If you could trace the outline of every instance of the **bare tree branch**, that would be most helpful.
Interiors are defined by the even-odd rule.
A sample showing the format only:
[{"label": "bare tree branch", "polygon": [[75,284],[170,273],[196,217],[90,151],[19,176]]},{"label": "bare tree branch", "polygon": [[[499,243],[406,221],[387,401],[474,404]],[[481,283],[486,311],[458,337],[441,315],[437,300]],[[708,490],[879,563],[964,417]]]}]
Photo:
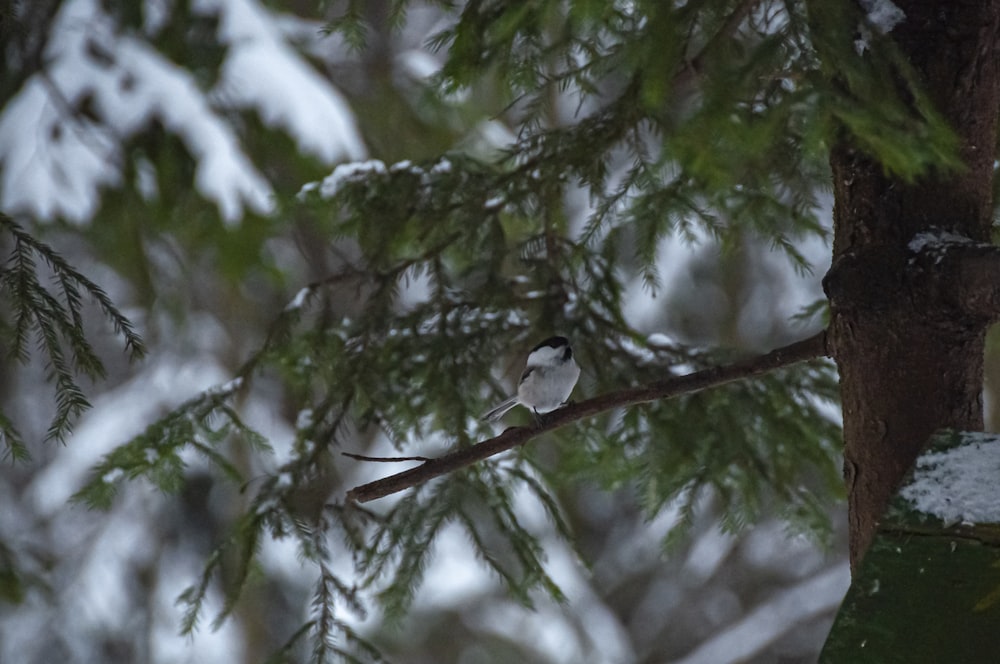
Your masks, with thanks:
[{"label": "bare tree branch", "polygon": [[495,437],[472,446],[459,449],[410,469],[354,488],[347,492],[347,500],[365,503],[407,489],[524,444],[543,433],[562,427],[572,422],[610,410],[692,393],[739,380],[753,377],[800,362],[826,356],[826,334],[824,330],[811,337],[774,350],[766,354],[722,366],[714,367],[682,376],[672,376],[645,386],[630,388],[602,395],[577,403],[573,403],[542,417],[536,425],[531,427],[512,427]]},{"label": "bare tree branch", "polygon": [[379,457],[369,456],[346,452],[341,452],[342,455],[351,458],[362,461],[377,462],[385,462],[390,463],[408,461],[433,461],[434,459],[422,456],[410,456],[388,457]]}]

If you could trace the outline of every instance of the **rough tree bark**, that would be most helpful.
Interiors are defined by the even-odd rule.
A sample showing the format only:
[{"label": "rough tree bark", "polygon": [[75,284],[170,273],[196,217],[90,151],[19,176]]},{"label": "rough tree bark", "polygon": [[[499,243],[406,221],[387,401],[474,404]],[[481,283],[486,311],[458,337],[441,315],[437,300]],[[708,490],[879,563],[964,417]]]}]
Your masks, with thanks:
[{"label": "rough tree bark", "polygon": [[894,0],[907,17],[890,33],[921,77],[931,99],[958,134],[967,170],[956,174],[931,174],[910,185],[886,175],[881,165],[855,150],[848,140],[834,147],[831,156],[835,198],[833,263],[824,283],[832,311],[827,346],[840,371],[844,418],[845,478],[848,488],[852,569],[857,568],[890,497],[934,430],[946,427],[977,431],[983,428],[982,391],[984,339],[989,324],[996,319],[996,289],[983,276],[996,277],[996,253],[980,244],[958,245],[946,257],[919,256],[907,246],[920,232],[947,231],[987,244],[992,220],[992,188],[1000,91],[998,56],[1000,0]]}]

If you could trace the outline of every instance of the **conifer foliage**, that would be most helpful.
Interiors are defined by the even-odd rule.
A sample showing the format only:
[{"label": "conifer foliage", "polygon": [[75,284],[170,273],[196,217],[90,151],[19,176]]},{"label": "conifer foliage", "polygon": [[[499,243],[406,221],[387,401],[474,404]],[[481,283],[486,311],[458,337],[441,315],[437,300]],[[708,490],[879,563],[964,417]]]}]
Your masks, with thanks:
[{"label": "conifer foliage", "polygon": [[[726,253],[757,242],[782,252],[799,271],[811,270],[798,241],[826,233],[817,217],[818,199],[829,188],[828,149],[844,132],[896,176],[913,179],[932,164],[954,165],[954,141],[882,29],[850,2],[820,10],[797,1],[719,0],[692,2],[564,0],[473,1],[455,9],[443,2],[451,19],[431,43],[445,59],[433,88],[442,97],[503,89],[502,115],[518,132],[498,154],[459,149],[420,161],[377,160],[343,165],[281,203],[279,215],[310,219],[342,253],[338,271],[302,288],[274,321],[265,341],[230,382],[186,402],[107,455],[75,497],[93,508],[107,508],[126,483],[146,480],[167,493],[182,490],[186,480],[183,452],[193,450],[242,489],[241,513],[183,596],[185,632],[199,628],[213,587],[225,596],[216,625],[233,612],[252,577],[262,539],[291,539],[317,579],[310,617],[273,661],[287,661],[307,643],[314,661],[374,661],[381,655],[352,625],[376,608],[391,622],[405,618],[442,529],[454,524],[511,596],[529,607],[541,593],[562,600],[539,537],[519,519],[519,501],[535,501],[569,543],[575,536],[557,497],[561,489],[583,481],[610,491],[632,491],[650,516],[678,504],[685,519],[670,537],[681,538],[699,497],[710,491],[721,500],[725,527],[735,530],[777,511],[795,527],[823,534],[830,497],[840,495],[839,427],[826,413],[838,394],[833,366],[821,358],[663,402],[605,409],[524,445],[366,506],[344,498],[353,483],[383,466],[342,456],[354,441],[384,438],[413,463],[485,441],[497,433],[476,416],[512,389],[508,377],[533,343],[553,332],[570,335],[584,374],[576,399],[611,394],[746,357],[723,349],[695,347],[631,326],[623,309],[626,282],[639,274],[652,293],[663,287],[656,257],[663,238],[718,242]],[[5,324],[14,355],[25,358],[35,333],[59,395],[49,435],[60,440],[87,403],[73,376],[101,376],[101,365],[83,335],[79,300],[92,296],[135,358],[143,354],[143,343],[102,291],[7,217],[1,219],[13,246],[0,280],[13,315]],[[248,391],[278,384],[297,416],[292,456],[278,465],[264,436],[245,423],[239,404]],[[329,28],[363,51],[368,30],[363,2],[351,2]],[[26,446],[4,417],[0,425],[8,453],[21,459]],[[567,197],[583,191],[590,209],[581,219],[568,213]],[[557,118],[552,98],[573,95],[576,114]],[[389,23],[405,24],[409,2],[392,2]],[[51,271],[56,293],[39,281],[38,259]]]},{"label": "conifer foliage", "polygon": [[[69,264],[53,249],[30,234],[7,215],[0,214],[0,230],[11,248],[5,264],[0,269],[0,291],[11,314],[8,320],[0,319],[0,326],[7,340],[5,353],[23,363],[30,361],[33,343],[45,360],[48,380],[55,385],[55,409],[45,438],[64,441],[76,418],[90,406],[76,376],[81,375],[91,379],[104,378],[104,365],[85,336],[83,316],[84,296],[92,299],[120,336],[131,359],[141,359],[145,353],[144,344],[131,323],[116,307],[104,291]],[[25,461],[30,458],[29,450],[13,421],[0,411],[0,441],[4,446],[4,457]],[[51,287],[44,285],[46,279],[51,281]]]}]

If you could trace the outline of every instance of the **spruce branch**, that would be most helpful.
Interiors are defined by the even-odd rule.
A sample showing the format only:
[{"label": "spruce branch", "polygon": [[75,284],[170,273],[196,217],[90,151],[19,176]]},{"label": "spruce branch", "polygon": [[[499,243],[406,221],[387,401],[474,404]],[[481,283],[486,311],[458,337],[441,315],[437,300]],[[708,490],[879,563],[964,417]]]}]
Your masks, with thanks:
[{"label": "spruce branch", "polygon": [[387,496],[423,483],[524,444],[544,433],[615,408],[621,408],[693,393],[739,380],[755,377],[800,362],[827,356],[825,330],[810,337],[752,358],[679,376],[674,376],[646,385],[620,390],[568,405],[542,417],[535,426],[509,428],[499,435],[470,447],[462,448],[438,458],[426,461],[413,468],[354,488],[347,492],[347,500],[363,503]]},{"label": "spruce branch", "polygon": [[684,65],[675,76],[673,83],[675,90],[685,91],[704,70],[705,62],[713,52],[717,51],[721,43],[732,38],[740,26],[759,2],[759,0],[742,0],[726,18],[719,30],[710,37],[697,53],[690,57],[685,59]]},{"label": "spruce branch", "polygon": [[[89,296],[112,324],[117,335],[123,339],[126,350],[133,360],[141,359],[146,351],[140,337],[102,289],[78,271],[48,245],[38,240],[7,215],[0,213],[0,234],[11,237],[12,245],[9,257],[0,266],[0,296],[10,307],[13,322],[4,346],[6,354],[24,364],[31,359],[30,340],[34,335],[39,353],[47,359],[47,380],[54,384],[56,408],[45,439],[64,441],[75,421],[90,405],[78,383],[77,375],[96,380],[105,377],[105,368],[85,334],[83,313],[84,295]],[[0,421],[0,442],[6,442],[6,455],[16,458],[27,458],[27,451],[9,419],[3,417]],[[44,267],[51,273],[51,286],[43,285],[39,275]]]},{"label": "spruce branch", "polygon": [[[51,309],[64,315],[68,313],[74,321],[80,322],[81,289],[87,293],[98,305],[104,315],[112,324],[116,333],[122,337],[132,360],[140,360],[145,356],[146,350],[142,339],[134,330],[132,323],[119,311],[105,291],[74,268],[58,253],[46,244],[36,239],[8,216],[0,212],[0,226],[16,240],[14,255],[20,269],[13,272],[25,288],[32,291],[35,297],[42,297]],[[29,257],[32,253],[41,257],[53,272],[57,282],[62,288],[62,293],[66,301],[64,307],[50,297],[45,290],[40,288],[37,279],[32,277],[35,267],[34,261]],[[74,351],[81,350],[78,344],[73,346]]]}]

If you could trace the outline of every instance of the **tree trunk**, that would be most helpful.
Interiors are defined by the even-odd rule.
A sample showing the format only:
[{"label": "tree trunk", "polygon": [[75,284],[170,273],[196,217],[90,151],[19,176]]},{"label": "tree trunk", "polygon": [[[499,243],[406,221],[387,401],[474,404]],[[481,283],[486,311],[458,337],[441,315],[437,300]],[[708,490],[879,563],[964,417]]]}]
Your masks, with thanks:
[{"label": "tree trunk", "polygon": [[870,543],[888,500],[934,431],[943,427],[982,430],[982,381],[984,338],[990,322],[996,318],[992,296],[983,301],[975,293],[976,270],[982,266],[983,246],[955,245],[958,251],[920,257],[909,245],[919,233],[947,231],[986,244],[992,220],[992,185],[998,108],[998,20],[1000,3],[996,0],[895,0],[907,17],[890,33],[919,74],[932,101],[958,134],[967,171],[955,174],[932,173],[911,185],[885,175],[882,166],[844,142],[831,151],[835,195],[833,264],[824,282],[832,313],[827,344],[840,372],[844,416],[845,478],[848,489],[852,569],[856,568]]}]

